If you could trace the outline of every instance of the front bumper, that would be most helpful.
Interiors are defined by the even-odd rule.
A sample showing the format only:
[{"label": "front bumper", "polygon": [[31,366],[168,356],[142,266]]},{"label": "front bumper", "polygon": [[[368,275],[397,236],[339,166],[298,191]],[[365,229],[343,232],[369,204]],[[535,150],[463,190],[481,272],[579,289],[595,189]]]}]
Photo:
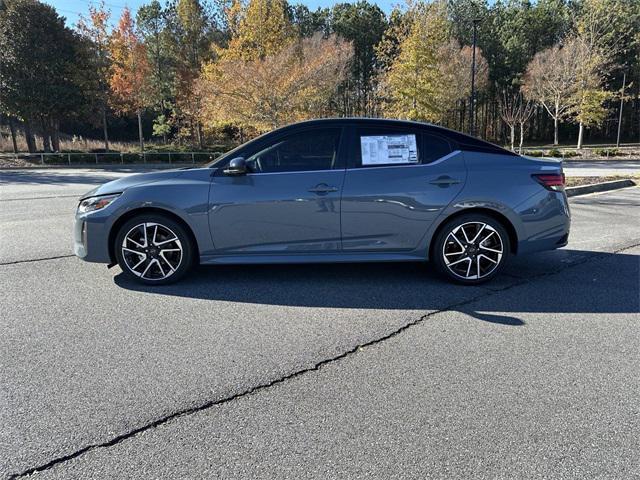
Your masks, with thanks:
[{"label": "front bumper", "polygon": [[109,253],[109,248],[108,244],[109,234],[108,216],[101,215],[101,211],[87,213],[76,213],[73,229],[73,250],[75,255],[84,261],[102,263],[112,263]]}]

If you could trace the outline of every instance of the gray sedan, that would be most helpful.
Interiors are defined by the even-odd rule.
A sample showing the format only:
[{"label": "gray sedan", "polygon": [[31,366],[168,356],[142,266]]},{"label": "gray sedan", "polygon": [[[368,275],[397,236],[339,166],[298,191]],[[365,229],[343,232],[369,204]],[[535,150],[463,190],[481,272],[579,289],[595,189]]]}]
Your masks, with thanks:
[{"label": "gray sedan", "polygon": [[297,263],[385,261],[431,261],[444,276],[458,283],[477,284],[497,276],[510,255],[559,248],[568,242],[570,219],[561,161],[522,157],[497,146],[444,128],[416,122],[374,119],[328,119],[298,123],[264,134],[202,167],[140,174],[106,183],[82,197],[75,217],[74,252],[83,260],[120,266],[126,276],[147,284],[163,284],[178,280],[195,264]]}]

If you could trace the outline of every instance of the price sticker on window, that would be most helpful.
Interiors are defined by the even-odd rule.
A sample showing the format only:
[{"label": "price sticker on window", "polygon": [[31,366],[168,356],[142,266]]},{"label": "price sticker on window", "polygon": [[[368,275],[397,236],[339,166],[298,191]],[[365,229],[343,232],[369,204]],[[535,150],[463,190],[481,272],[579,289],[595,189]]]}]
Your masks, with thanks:
[{"label": "price sticker on window", "polygon": [[363,166],[372,165],[399,164],[418,163],[416,135],[411,134],[405,135],[362,136],[361,137],[361,160]]}]

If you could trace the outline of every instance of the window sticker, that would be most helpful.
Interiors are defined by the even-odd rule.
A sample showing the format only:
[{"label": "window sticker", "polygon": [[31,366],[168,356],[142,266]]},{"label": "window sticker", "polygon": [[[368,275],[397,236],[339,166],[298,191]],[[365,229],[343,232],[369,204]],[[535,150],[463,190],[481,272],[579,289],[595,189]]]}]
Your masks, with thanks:
[{"label": "window sticker", "polygon": [[418,163],[416,134],[407,134],[405,135],[360,136],[361,144],[361,158],[363,166],[370,165],[399,164]]}]

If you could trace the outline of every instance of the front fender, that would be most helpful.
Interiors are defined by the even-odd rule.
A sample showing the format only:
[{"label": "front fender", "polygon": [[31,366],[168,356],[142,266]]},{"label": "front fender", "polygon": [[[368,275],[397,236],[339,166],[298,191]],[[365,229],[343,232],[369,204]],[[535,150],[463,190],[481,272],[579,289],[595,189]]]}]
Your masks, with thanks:
[{"label": "front fender", "polygon": [[113,204],[115,208],[105,219],[104,229],[112,234],[113,229],[138,211],[145,209],[151,209],[172,214],[181,219],[190,229],[197,243],[198,249],[201,254],[211,251],[213,247],[209,233],[207,214],[210,173],[210,169],[194,169],[186,171],[178,177],[145,185],[133,186],[124,191],[121,198]]}]

